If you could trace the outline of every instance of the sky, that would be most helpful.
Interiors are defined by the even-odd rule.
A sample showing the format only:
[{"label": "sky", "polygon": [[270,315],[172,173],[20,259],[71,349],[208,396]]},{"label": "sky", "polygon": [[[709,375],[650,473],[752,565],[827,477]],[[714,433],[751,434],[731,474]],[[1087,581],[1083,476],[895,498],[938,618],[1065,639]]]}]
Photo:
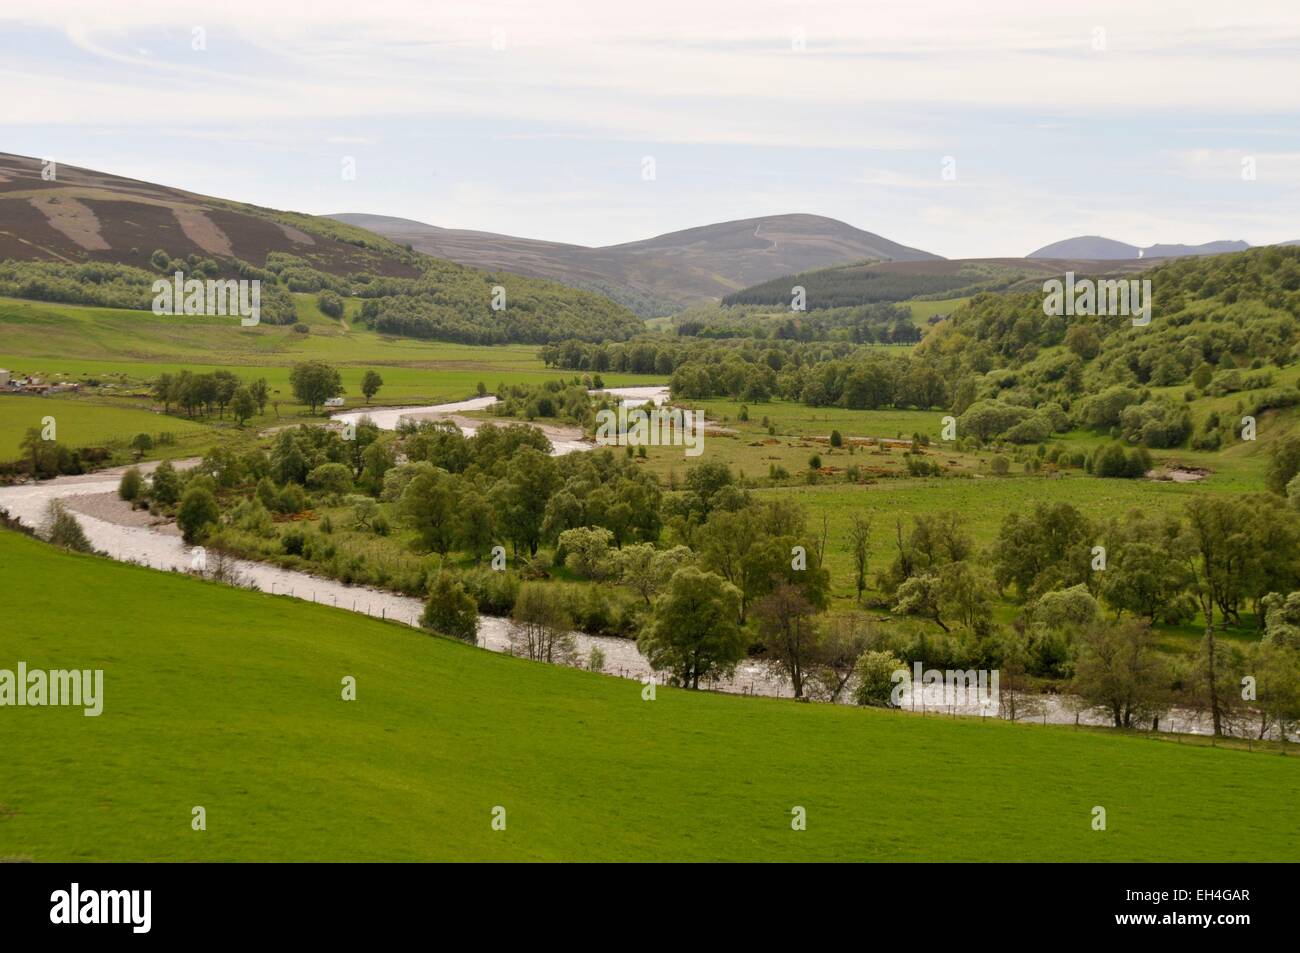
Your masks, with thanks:
[{"label": "sky", "polygon": [[1241,239],[1254,244],[1300,239],[1300,2],[1231,2],[949,2],[767,2],[763,0],[534,0],[530,2],[378,0],[0,0],[0,149],[271,207],[314,213],[363,212],[583,245],[613,244],[713,222],[796,211],[824,215],[946,257],[1020,256],[1066,236],[1097,234],[1138,245]]}]

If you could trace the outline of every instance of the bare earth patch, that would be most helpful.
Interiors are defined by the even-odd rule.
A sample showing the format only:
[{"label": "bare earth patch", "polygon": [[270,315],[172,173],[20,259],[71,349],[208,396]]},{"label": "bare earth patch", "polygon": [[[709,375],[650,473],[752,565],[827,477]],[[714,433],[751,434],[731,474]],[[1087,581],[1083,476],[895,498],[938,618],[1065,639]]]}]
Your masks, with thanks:
[{"label": "bare earth patch", "polygon": [[1204,479],[1210,475],[1211,471],[1203,468],[1189,467],[1172,467],[1155,469],[1144,474],[1147,479],[1162,481],[1170,481],[1178,483],[1188,483],[1197,482]]},{"label": "bare earth patch", "polygon": [[176,205],[171,209],[185,235],[198,246],[210,254],[231,257],[234,253],[228,237],[207,215],[203,210],[193,206]]},{"label": "bare earth patch", "polygon": [[314,245],[315,241],[312,236],[290,225],[282,223],[276,222],[276,224],[288,239],[299,244]]},{"label": "bare earth patch", "polygon": [[82,248],[91,251],[109,250],[110,246],[101,235],[99,220],[91,209],[76,199],[65,195],[45,195],[28,198],[29,203],[44,214],[50,225],[62,233]]}]

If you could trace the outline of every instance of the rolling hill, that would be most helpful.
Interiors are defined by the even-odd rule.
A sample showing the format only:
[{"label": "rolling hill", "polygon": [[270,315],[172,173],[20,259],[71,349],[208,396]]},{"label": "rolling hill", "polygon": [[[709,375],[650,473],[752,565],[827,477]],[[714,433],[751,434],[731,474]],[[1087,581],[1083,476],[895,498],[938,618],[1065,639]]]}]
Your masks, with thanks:
[{"label": "rolling hill", "polygon": [[1153,266],[1155,262],[1136,258],[1129,262],[1104,262],[1081,260],[994,258],[986,259],[945,259],[922,261],[896,261],[846,265],[781,276],[725,296],[722,305],[757,305],[789,307],[793,286],[805,287],[807,310],[814,310],[913,300],[964,297],[984,291],[1023,290],[1070,269],[1082,274],[1139,271]]},{"label": "rolling hill", "polygon": [[718,298],[756,283],[794,272],[864,260],[937,261],[939,256],[905,246],[831,218],[802,214],[759,217],[692,228],[634,242],[602,247],[578,246],[474,231],[442,228],[410,220],[373,215],[346,213],[332,216],[335,220],[361,227],[422,252],[473,267],[504,270],[553,280],[605,294],[644,317],[668,314],[695,303]]},{"label": "rolling hill", "polygon": [[[8,708],[0,823],[0,858],[38,861],[817,860],[862,861],[1132,860],[1294,860],[1300,819],[1276,804],[1296,789],[1296,759],[1070,728],[939,717],[658,688],[656,700],[643,702],[641,683],[505,656],[353,613],[63,551],[0,529],[0,590],[12,595],[5,667],[103,669],[103,712],[90,719],[74,708]],[[1094,804],[1110,813],[1105,834],[1090,829]],[[791,830],[793,807],[807,810],[807,830]],[[356,701],[341,700],[343,677],[355,678]],[[191,829],[192,807],[205,808],[206,830]],[[491,827],[497,808],[505,810],[506,830]]]},{"label": "rolling hill", "polygon": [[[354,225],[312,215],[268,209],[66,165],[47,170],[40,160],[0,153],[0,295],[42,300],[143,310],[151,308],[153,281],[174,270],[260,279],[267,297],[266,321],[293,324],[296,308],[286,292],[331,292],[368,299],[357,318],[388,334],[467,343],[538,343],[575,336],[588,340],[625,339],[643,328],[634,314],[600,294],[535,277],[486,271],[425,255]],[[498,285],[504,294],[501,311],[493,303]]]},{"label": "rolling hill", "polygon": [[1103,260],[1118,260],[1185,257],[1222,254],[1246,250],[1251,246],[1245,241],[1216,241],[1198,245],[1176,244],[1156,244],[1144,248],[1099,236],[1078,236],[1047,245],[1030,253],[1026,258],[1035,259]]},{"label": "rolling hill", "polygon": [[357,228],[316,216],[273,210],[68,165],[57,165],[48,179],[40,159],[0,153],[0,259],[70,263],[105,262],[148,268],[151,253],[160,247],[176,259],[193,254],[218,260],[236,258],[261,266],[270,252],[282,252],[302,258],[318,270],[338,275],[361,272],[391,277],[417,277],[420,271],[419,258],[393,242]]}]

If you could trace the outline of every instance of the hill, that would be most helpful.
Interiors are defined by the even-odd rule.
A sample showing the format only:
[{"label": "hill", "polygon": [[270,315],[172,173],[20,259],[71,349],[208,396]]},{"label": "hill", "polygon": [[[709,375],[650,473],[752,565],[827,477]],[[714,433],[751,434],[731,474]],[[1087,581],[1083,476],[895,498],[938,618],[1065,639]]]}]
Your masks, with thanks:
[{"label": "hill", "polygon": [[288,292],[326,292],[368,299],[356,317],[383,333],[465,343],[539,343],[573,337],[589,340],[624,339],[643,329],[634,315],[601,295],[536,278],[474,269],[413,251],[358,227],[326,218],[262,208],[70,166],[57,166],[48,179],[39,160],[0,153],[0,295],[148,311],[152,304],[152,282],[179,269],[194,276],[253,278],[262,282],[264,322],[293,324],[297,313]]},{"label": "hill", "polygon": [[[790,307],[793,286],[805,287],[807,310],[815,310],[907,301],[918,298],[933,299],[962,297],[985,291],[1005,291],[1035,283],[1068,270],[1089,273],[1097,270],[1097,262],[1002,258],[883,262],[847,265],[782,276],[728,295],[721,300],[724,306],[751,305]],[[1135,270],[1151,266],[1135,259],[1132,265],[1121,266],[1120,270]]]},{"label": "hill", "polygon": [[[40,861],[437,860],[1294,860],[1300,820],[1275,805],[1296,789],[1300,761],[1086,730],[930,717],[659,688],[655,701],[642,701],[640,683],[503,656],[348,612],[63,552],[9,531],[0,531],[0,586],[19,625],[9,626],[4,667],[103,669],[103,712],[89,719],[77,708],[8,708],[0,857]],[[1107,832],[1090,830],[1094,804],[1108,811]],[[807,831],[791,831],[792,807],[807,809]],[[341,700],[341,679],[356,678],[356,701]],[[206,810],[206,831],[191,830],[192,807]],[[506,809],[507,830],[490,827],[496,806]],[[64,752],[57,772],[49,771],[51,752]],[[30,586],[31,579],[58,579],[58,586]]]},{"label": "hill", "polygon": [[0,259],[72,263],[105,262],[149,268],[151,254],[160,247],[176,259],[192,255],[220,260],[239,259],[261,266],[271,252],[286,253],[305,260],[314,268],[335,275],[362,272],[395,277],[416,277],[420,272],[419,258],[392,242],[364,230],[319,217],[263,208],[68,165],[55,165],[52,179],[44,178],[42,160],[0,152]]},{"label": "hill", "polygon": [[467,230],[447,229],[405,219],[346,213],[333,216],[336,220],[364,228],[425,253],[474,267],[496,269],[546,278],[605,294],[644,317],[668,314],[695,303],[718,298],[752,284],[792,272],[867,259],[907,261],[939,260],[938,256],[902,245],[828,217],[800,214],[769,216],[701,226],[630,243],[601,247],[578,246]]},{"label": "hill", "polygon": [[1033,259],[1064,259],[1101,261],[1156,258],[1169,258],[1224,254],[1249,249],[1249,244],[1243,241],[1216,241],[1198,245],[1176,244],[1156,244],[1144,248],[1098,236],[1080,236],[1053,243],[1031,252],[1027,257]]},{"label": "hill", "polygon": [[[1280,373],[1296,363],[1300,296],[1300,248],[1268,247],[1228,255],[1168,260],[1149,271],[1153,299],[1149,324],[1135,326],[1128,316],[1045,316],[1043,291],[977,296],[937,327],[915,352],[948,383],[952,409],[960,414],[978,400],[985,410],[1043,406],[1051,402],[1069,411],[1076,424],[1155,448],[1183,446],[1210,451],[1240,443],[1236,429],[1242,416],[1300,405],[1300,394]],[[1199,396],[1229,399],[1215,415],[1200,421],[1194,433],[1187,402]]]}]

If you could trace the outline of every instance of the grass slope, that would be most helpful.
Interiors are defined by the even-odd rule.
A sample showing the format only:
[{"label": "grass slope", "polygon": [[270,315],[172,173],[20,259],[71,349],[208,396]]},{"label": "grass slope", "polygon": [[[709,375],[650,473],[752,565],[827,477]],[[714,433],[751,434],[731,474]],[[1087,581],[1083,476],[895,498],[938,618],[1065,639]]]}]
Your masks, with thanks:
[{"label": "grass slope", "polygon": [[[28,428],[42,429],[45,417],[54,417],[57,439],[71,448],[112,443],[128,444],[135,435],[144,432],[155,438],[163,432],[180,437],[206,432],[204,425],[184,418],[165,416],[144,410],[66,397],[40,397],[6,394],[0,396],[0,460],[15,458],[21,455],[20,444]],[[187,441],[183,448],[188,452],[194,452],[196,445]]]},{"label": "grass slope", "polygon": [[[939,718],[660,689],[655,702],[642,701],[640,684],[513,659],[344,612],[61,552],[11,532],[0,532],[0,586],[6,610],[1,666],[104,668],[105,712],[95,719],[69,708],[0,708],[0,856],[39,860],[714,859],[797,860],[1300,860],[1300,816],[1286,808],[1300,791],[1300,760],[1070,729]],[[358,701],[339,700],[342,676],[357,677]],[[496,804],[507,808],[508,830],[492,831],[489,815]],[[807,831],[790,830],[791,807],[807,808]],[[1094,805],[1108,810],[1108,831],[1089,829]],[[207,831],[189,828],[193,805],[207,808]]]}]

